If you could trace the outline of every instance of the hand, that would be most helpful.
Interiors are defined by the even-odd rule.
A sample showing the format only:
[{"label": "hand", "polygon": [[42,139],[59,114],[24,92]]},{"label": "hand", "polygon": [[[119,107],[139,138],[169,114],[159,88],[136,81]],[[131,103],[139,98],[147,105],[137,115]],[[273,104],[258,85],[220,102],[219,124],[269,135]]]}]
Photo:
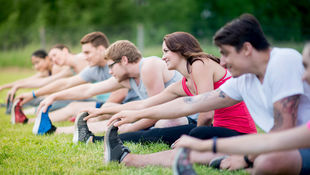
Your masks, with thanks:
[{"label": "hand", "polygon": [[126,123],[132,123],[140,119],[136,116],[138,116],[136,111],[132,110],[125,110],[123,111],[118,113],[112,116],[111,118],[108,122],[108,126],[112,124],[114,121],[118,121],[114,123],[114,126],[118,127]]},{"label": "hand", "polygon": [[48,96],[42,101],[40,103],[37,110],[39,112],[42,108],[44,113],[45,112],[46,112],[48,107],[54,102],[54,98],[51,94],[50,96]]},{"label": "hand", "polygon": [[192,137],[190,136],[184,135],[182,136],[171,145],[171,146],[174,150],[174,148],[179,148],[183,147],[191,149],[198,151],[204,151],[204,149],[199,146],[203,145],[201,143],[203,140]]},{"label": "hand", "polygon": [[222,161],[220,167],[222,169],[235,170],[242,169],[247,167],[247,163],[244,160],[243,156],[237,155],[233,155],[228,157],[223,160]]},{"label": "hand", "polygon": [[16,99],[20,99],[21,101],[21,106],[30,101],[33,99],[32,93],[31,92],[27,92],[27,93],[20,94],[17,98],[16,96]]},{"label": "hand", "polygon": [[102,110],[99,108],[100,109],[96,108],[89,108],[81,111],[82,112],[87,112],[89,115],[88,116],[83,119],[85,120],[89,120],[87,119],[93,118],[99,116],[103,114]]},{"label": "hand", "polygon": [[6,101],[11,100],[9,101],[13,101],[15,96],[15,94],[17,90],[18,89],[14,87],[10,89],[7,94]]}]

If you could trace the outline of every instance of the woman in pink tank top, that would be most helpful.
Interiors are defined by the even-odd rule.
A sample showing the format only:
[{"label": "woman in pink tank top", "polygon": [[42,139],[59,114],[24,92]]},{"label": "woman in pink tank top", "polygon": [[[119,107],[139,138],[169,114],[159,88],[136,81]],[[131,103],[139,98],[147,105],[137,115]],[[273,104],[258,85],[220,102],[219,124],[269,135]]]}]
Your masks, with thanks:
[{"label": "woman in pink tank top", "polygon": [[[134,118],[138,113],[142,113],[140,109],[147,109],[153,106],[168,102],[182,96],[190,96],[212,91],[220,86],[230,78],[230,73],[218,63],[220,63],[219,58],[206,53],[202,50],[199,43],[195,37],[188,33],[182,32],[175,32],[165,36],[162,47],[163,53],[163,58],[169,70],[176,70],[183,75],[183,79],[172,84],[160,93],[147,99],[129,103],[122,105],[122,112],[118,113],[129,118]],[[256,133],[256,127],[244,103],[239,103],[234,106],[213,111],[200,113],[198,116],[197,126],[188,116],[185,124],[180,126],[164,128],[160,126],[160,122],[157,122],[153,129],[141,131],[120,134],[121,141],[140,142],[155,142],[160,140],[168,144],[174,143],[181,135],[186,134],[202,139],[208,139],[214,137],[228,137],[252,133]],[[115,113],[113,107],[101,108],[99,112],[88,111],[89,115],[94,116],[101,115],[105,113]],[[102,138],[94,136],[94,142],[102,140]],[[131,109],[131,112],[125,110]],[[186,119],[184,116],[182,119]]]}]

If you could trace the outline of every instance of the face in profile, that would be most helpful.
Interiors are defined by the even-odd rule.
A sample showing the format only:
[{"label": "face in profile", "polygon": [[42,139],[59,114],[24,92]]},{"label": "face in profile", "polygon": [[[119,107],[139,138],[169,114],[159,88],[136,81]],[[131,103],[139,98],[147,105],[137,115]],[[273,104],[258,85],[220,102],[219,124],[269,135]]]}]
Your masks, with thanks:
[{"label": "face in profile", "polygon": [[47,59],[43,59],[35,56],[32,56],[31,61],[32,59],[32,63],[36,71],[42,72],[47,70],[48,68],[48,66]]},{"label": "face in profile", "polygon": [[303,54],[303,63],[305,70],[303,77],[303,81],[304,79],[309,85],[310,83],[310,44],[307,44],[304,49]]},{"label": "face in profile", "polygon": [[100,62],[100,60],[103,54],[104,54],[104,50],[99,48],[103,47],[101,46],[95,47],[90,43],[86,43],[88,44],[83,44],[82,47],[82,51],[85,57],[85,58],[88,62],[89,66],[95,66],[99,64]]},{"label": "face in profile", "polygon": [[56,48],[52,48],[54,49],[51,49],[48,55],[54,63],[60,66],[63,66],[65,63],[66,56],[64,48],[63,50]]}]

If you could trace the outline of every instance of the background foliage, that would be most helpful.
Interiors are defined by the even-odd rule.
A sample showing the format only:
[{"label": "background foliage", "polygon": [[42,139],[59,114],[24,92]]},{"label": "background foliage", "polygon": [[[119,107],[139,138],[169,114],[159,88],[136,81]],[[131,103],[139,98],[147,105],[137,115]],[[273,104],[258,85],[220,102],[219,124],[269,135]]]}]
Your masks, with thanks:
[{"label": "background foliage", "polygon": [[144,45],[155,45],[160,44],[164,35],[176,31],[186,31],[192,33],[201,41],[206,41],[210,42],[215,31],[227,22],[243,13],[253,13],[260,21],[266,34],[270,39],[278,41],[294,41],[301,42],[310,38],[310,0],[258,0],[233,0],[229,1],[225,0],[99,0],[23,0],[0,0],[0,38],[2,42],[0,44],[0,49],[5,50],[23,47],[31,43],[40,43],[43,48],[47,44],[64,43],[70,45],[78,45],[80,38],[88,32],[96,31],[101,31],[107,34],[111,40],[126,39],[136,42],[137,34],[137,26],[144,26]]}]

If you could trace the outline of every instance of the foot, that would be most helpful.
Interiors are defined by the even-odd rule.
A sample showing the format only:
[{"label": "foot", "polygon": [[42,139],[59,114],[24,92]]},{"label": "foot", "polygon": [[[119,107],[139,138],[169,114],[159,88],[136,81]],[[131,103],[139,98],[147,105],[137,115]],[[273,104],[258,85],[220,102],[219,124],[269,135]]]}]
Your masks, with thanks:
[{"label": "foot", "polygon": [[6,107],[6,114],[11,114],[12,105],[12,101],[10,99],[11,96],[9,95],[7,100]]},{"label": "foot", "polygon": [[120,163],[124,158],[130,151],[127,147],[125,147],[119,137],[118,132],[117,134],[118,128],[114,126],[114,123],[112,123],[109,127],[106,133],[104,141],[104,152],[105,150],[104,157],[104,162],[107,163],[111,162],[112,161],[116,161]]},{"label": "foot", "polygon": [[20,104],[21,100],[16,100],[13,105],[12,108],[13,110],[11,112],[11,122],[12,124],[19,123],[25,123],[23,124],[27,123],[28,119],[25,115],[22,110],[22,108]]},{"label": "foot", "polygon": [[76,118],[74,126],[75,131],[74,132],[73,142],[75,143],[82,142],[87,143],[91,141],[92,143],[92,139],[94,135],[89,129],[87,125],[87,121],[82,120],[87,116],[90,115],[86,112],[79,114]]},{"label": "foot", "polygon": [[220,167],[222,160],[223,160],[229,156],[224,155],[226,156],[222,156],[216,157],[214,158],[210,161],[209,166],[213,168],[220,169]]},{"label": "foot", "polygon": [[181,148],[178,152],[175,158],[173,165],[173,174],[176,175],[196,175],[196,173],[191,164],[189,158],[189,149],[183,148]]},{"label": "foot", "polygon": [[33,133],[36,135],[50,134],[54,132],[56,129],[56,127],[52,125],[52,124],[48,115],[48,112],[51,107],[50,105],[45,113],[42,111],[43,109],[39,112],[36,118],[35,123],[33,129]]}]

